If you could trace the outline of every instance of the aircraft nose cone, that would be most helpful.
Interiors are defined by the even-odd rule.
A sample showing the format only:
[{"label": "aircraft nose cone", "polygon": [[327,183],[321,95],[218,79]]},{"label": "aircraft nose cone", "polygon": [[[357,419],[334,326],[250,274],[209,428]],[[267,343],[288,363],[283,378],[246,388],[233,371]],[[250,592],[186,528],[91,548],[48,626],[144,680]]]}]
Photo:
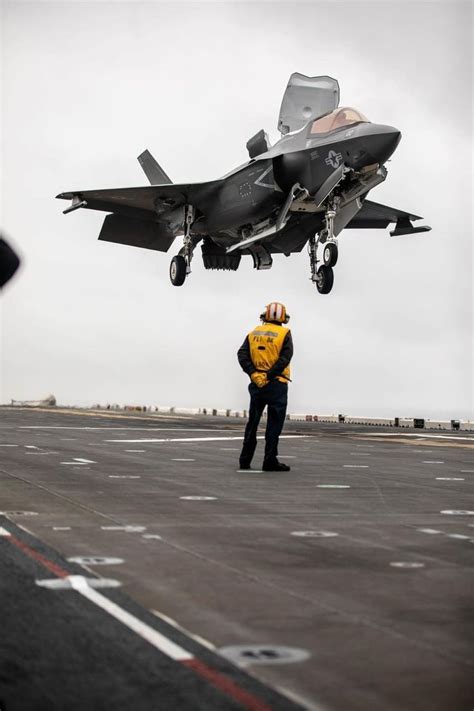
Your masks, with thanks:
[{"label": "aircraft nose cone", "polygon": [[373,127],[373,130],[367,138],[366,150],[370,155],[374,162],[382,164],[392,155],[401,139],[401,132],[396,128],[389,126],[383,126],[379,125]]}]

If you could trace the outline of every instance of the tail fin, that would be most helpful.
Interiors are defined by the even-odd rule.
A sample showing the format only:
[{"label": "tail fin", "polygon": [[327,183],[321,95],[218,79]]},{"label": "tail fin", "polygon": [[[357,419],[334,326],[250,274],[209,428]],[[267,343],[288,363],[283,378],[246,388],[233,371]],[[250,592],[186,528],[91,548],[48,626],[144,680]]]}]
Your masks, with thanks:
[{"label": "tail fin", "polygon": [[171,180],[152,155],[147,149],[143,153],[138,156],[138,160],[151,185],[172,184]]}]

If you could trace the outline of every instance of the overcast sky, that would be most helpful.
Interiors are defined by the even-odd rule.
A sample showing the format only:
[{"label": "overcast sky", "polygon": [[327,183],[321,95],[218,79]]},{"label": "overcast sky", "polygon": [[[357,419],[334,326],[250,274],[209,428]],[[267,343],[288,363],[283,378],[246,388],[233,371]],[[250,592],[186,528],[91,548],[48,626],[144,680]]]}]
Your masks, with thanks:
[{"label": "overcast sky", "polygon": [[[1,295],[1,402],[55,395],[60,404],[129,403],[201,407],[246,408],[248,379],[240,370],[235,353],[267,302],[278,299],[288,306],[295,348],[289,410],[303,413],[472,418],[472,6],[470,2],[239,2],[15,2],[2,2],[2,229],[24,257],[23,268]],[[332,75],[340,81],[342,105],[353,105],[375,122],[397,126],[403,138],[389,165],[388,180],[371,193],[369,199],[422,215],[431,233],[391,239],[387,230],[348,230],[342,234],[333,292],[325,297],[311,284],[307,251],[289,258],[276,256],[272,271],[254,271],[250,257],[244,257],[237,273],[204,271],[198,246],[191,276],[181,289],[171,286],[168,274],[169,260],[182,246],[179,237],[167,254],[96,241],[105,215],[83,209],[64,217],[64,203],[53,196],[65,190],[147,185],[135,156],[148,147],[175,183],[217,179],[247,159],[245,145],[248,138],[264,127],[274,143],[280,101],[289,76],[294,70],[309,75]]]}]

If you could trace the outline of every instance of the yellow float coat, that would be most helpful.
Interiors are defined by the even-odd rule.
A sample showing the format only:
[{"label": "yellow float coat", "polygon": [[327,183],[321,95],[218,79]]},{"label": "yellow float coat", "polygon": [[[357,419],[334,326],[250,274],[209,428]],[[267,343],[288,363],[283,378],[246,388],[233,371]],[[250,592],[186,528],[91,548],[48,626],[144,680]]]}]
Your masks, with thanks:
[{"label": "yellow float coat", "polygon": [[[250,347],[250,355],[256,370],[266,372],[272,368],[278,360],[286,335],[290,330],[278,324],[265,322],[251,331],[248,335],[248,339]],[[290,368],[288,365],[277,379],[284,383],[290,381]]]}]

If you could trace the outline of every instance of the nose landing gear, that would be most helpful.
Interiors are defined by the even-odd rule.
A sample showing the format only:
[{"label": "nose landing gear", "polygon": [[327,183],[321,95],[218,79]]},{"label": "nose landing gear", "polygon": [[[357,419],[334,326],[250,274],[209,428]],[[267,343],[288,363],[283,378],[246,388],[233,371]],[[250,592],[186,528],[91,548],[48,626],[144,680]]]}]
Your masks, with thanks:
[{"label": "nose landing gear", "polygon": [[186,204],[184,218],[184,240],[183,246],[178,255],[173,257],[170,266],[170,277],[171,283],[175,286],[181,286],[184,282],[186,278],[191,272],[191,263],[195,246],[199,240],[191,235],[191,224],[193,223],[195,215],[193,207]]},{"label": "nose landing gear", "polygon": [[[336,205],[331,205],[325,212],[326,227],[317,234],[311,237],[309,241],[309,249],[311,273],[311,279],[316,286],[319,293],[324,294],[330,293],[332,289],[334,281],[334,275],[333,268],[336,264],[338,259],[338,247],[336,238],[334,234],[334,219],[336,215]],[[320,261],[318,258],[318,248],[319,244],[324,245],[323,249],[322,258],[323,264],[318,267]]]}]

